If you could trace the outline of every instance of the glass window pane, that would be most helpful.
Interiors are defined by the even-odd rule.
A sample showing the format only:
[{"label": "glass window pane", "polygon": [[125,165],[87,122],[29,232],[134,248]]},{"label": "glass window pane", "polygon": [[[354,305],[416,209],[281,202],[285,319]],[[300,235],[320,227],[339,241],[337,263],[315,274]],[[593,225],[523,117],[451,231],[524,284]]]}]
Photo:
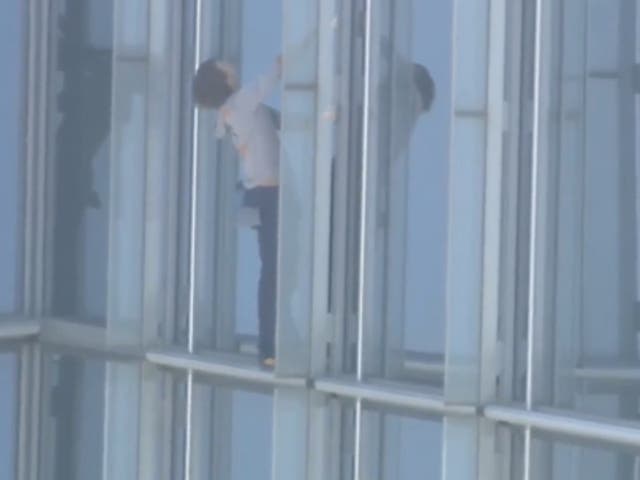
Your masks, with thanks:
[{"label": "glass window pane", "polygon": [[0,79],[0,145],[2,145],[2,159],[0,166],[0,246],[0,313],[10,313],[17,311],[22,294],[20,287],[20,276],[22,252],[22,212],[24,143],[25,69],[26,54],[24,44],[25,3],[19,0],[8,0],[0,4],[0,56],[6,64],[5,72]]},{"label": "glass window pane", "polygon": [[380,0],[373,3],[372,88],[369,140],[369,189],[375,189],[368,201],[373,225],[367,237],[374,249],[368,262],[373,272],[368,286],[371,304],[366,321],[377,334],[367,335],[372,343],[367,353],[371,367],[387,376],[441,385],[444,359],[445,337],[445,301],[448,213],[449,144],[451,117],[451,86],[453,12],[451,3],[397,1]]},{"label": "glass window pane", "polygon": [[259,480],[271,480],[273,412],[273,400],[270,392],[243,391],[229,386],[204,383],[204,379],[199,379],[194,385],[193,399],[191,472],[194,479],[226,478],[232,480],[242,480],[248,478]]},{"label": "glass window pane", "polygon": [[[137,478],[139,454],[140,404],[142,400],[140,386],[140,365],[51,352],[43,356],[43,416],[40,436],[42,456],[41,470],[47,479],[83,479],[87,478],[128,479]],[[160,438],[159,432],[154,432],[149,438]],[[148,444],[144,447],[152,450]]]},{"label": "glass window pane", "polygon": [[442,445],[443,439],[442,422],[438,419],[428,419],[366,409],[363,415],[362,427],[363,431],[361,477],[368,478],[386,480],[431,479],[442,477]]},{"label": "glass window pane", "polygon": [[110,159],[113,33],[113,1],[78,1],[68,2],[57,0],[52,3],[51,17],[52,35],[50,46],[50,104],[54,113],[50,119],[51,157],[49,163],[55,167],[55,224],[53,230],[53,252],[52,313],[57,316],[78,317],[91,322],[103,323],[106,311],[110,173]]},{"label": "glass window pane", "polygon": [[19,415],[18,404],[19,372],[19,368],[17,356],[13,353],[4,351],[0,351],[0,385],[2,385],[2,395],[0,395],[0,479],[12,480],[16,478],[17,442],[18,436],[17,432]]},{"label": "glass window pane", "polygon": [[636,127],[638,119],[633,102],[635,92],[624,78],[636,59],[632,46],[636,28],[634,2],[593,0],[571,1],[546,3],[547,20],[543,35],[543,70],[541,150],[542,158],[541,202],[543,214],[539,243],[540,275],[544,280],[539,295],[537,333],[533,335],[539,374],[535,376],[536,397],[544,404],[610,417],[637,418],[640,383],[638,375],[640,371],[640,332],[637,320],[639,293],[638,178],[639,166],[636,160]]},{"label": "glass window pane", "polygon": [[635,480],[640,473],[640,458],[635,451],[596,444],[582,444],[552,437],[536,436],[532,444],[531,480],[594,480],[598,479],[619,480]]},{"label": "glass window pane", "polygon": [[46,365],[44,398],[50,398],[50,402],[46,402],[44,411],[42,440],[43,470],[47,472],[50,479],[74,478],[98,478],[102,476],[104,440],[104,407],[105,364],[99,360],[85,360],[69,356],[49,355],[44,357]]},{"label": "glass window pane", "polygon": [[179,375],[164,374],[146,366],[64,353],[47,352],[43,357],[42,413],[40,439],[42,478],[48,480],[83,480],[88,478],[119,479],[136,479],[140,470],[152,478],[172,479],[181,478],[183,449],[180,439],[184,437],[184,382]]},{"label": "glass window pane", "polygon": [[[158,325],[175,318],[175,275],[176,225],[179,175],[175,173],[179,163],[178,116],[174,111],[180,83],[172,80],[180,64],[179,18],[182,12],[176,2],[133,0],[53,0],[51,6],[50,21],[48,105],[50,110],[48,161],[51,177],[51,266],[49,292],[50,315],[106,327],[109,342],[136,344],[144,337],[155,342],[162,332]],[[143,312],[147,314],[147,324],[143,326]]]}]

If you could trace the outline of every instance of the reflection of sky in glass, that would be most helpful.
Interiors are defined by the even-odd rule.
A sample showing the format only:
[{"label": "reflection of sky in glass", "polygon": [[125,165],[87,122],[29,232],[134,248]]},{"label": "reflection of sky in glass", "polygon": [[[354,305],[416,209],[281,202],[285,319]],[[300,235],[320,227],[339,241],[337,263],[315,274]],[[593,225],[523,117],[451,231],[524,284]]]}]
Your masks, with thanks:
[{"label": "reflection of sky in glass", "polygon": [[442,2],[438,0],[413,1],[412,60],[428,67],[436,85],[436,95],[432,110],[418,120],[411,141],[409,164],[407,248],[406,283],[405,345],[407,349],[442,353],[444,348],[445,280],[445,266],[447,211],[447,184],[450,110],[451,28],[451,2]]},{"label": "reflection of sky in glass", "polygon": [[21,111],[22,93],[22,25],[20,21],[23,2],[19,0],[5,0],[0,3],[0,56],[5,64],[5,72],[0,77],[0,143],[2,151],[0,167],[0,313],[15,310],[17,293],[16,289],[18,261],[20,251],[19,232],[19,217],[18,213],[20,189],[19,175],[21,170],[22,139],[21,135],[22,119]]},{"label": "reflection of sky in glass", "polygon": [[396,424],[399,434],[397,438],[398,442],[399,460],[397,464],[397,471],[389,472],[388,479],[403,480],[412,480],[416,478],[441,478],[442,436],[442,426],[440,422],[429,421],[408,417],[398,417],[392,414],[387,421]]},{"label": "reflection of sky in glass", "polygon": [[250,479],[255,480],[271,480],[272,434],[272,422],[273,400],[271,396],[239,391],[235,391],[233,395],[233,411],[231,447],[232,456],[231,467],[231,480],[238,480]]}]

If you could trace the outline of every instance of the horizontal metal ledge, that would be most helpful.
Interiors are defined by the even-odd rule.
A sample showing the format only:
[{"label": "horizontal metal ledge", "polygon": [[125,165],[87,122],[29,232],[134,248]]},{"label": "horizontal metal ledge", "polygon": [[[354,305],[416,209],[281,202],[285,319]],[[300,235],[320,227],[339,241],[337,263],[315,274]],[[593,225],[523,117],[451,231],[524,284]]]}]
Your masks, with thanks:
[{"label": "horizontal metal ledge", "polygon": [[491,405],[483,409],[484,416],[492,421],[503,422],[514,426],[529,427],[540,432],[558,434],[584,440],[617,444],[623,446],[640,447],[640,424],[632,422],[619,421],[613,420],[609,421],[599,418],[575,414],[571,412],[547,409],[543,410],[529,411],[523,408]]},{"label": "horizontal metal ledge", "polygon": [[574,370],[576,378],[583,380],[619,382],[640,382],[640,366],[622,365],[617,366],[591,366],[579,367]]},{"label": "horizontal metal ledge", "polygon": [[223,354],[190,354],[184,351],[169,349],[157,349],[146,352],[146,359],[153,364],[164,367],[185,370],[190,370],[194,372],[212,376],[276,387],[280,386],[293,387],[306,387],[308,382],[305,378],[278,377],[274,372],[262,369],[255,364],[255,360],[247,359],[239,355]]},{"label": "horizontal metal ledge", "polygon": [[397,408],[405,408],[426,413],[442,415],[473,416],[477,414],[477,408],[469,405],[459,405],[447,404],[442,396],[429,390],[414,388],[401,384],[382,383],[375,381],[364,383],[358,383],[354,380],[344,380],[328,378],[316,379],[314,383],[316,391],[344,397],[363,400],[380,405]]},{"label": "horizontal metal ledge", "polygon": [[6,320],[0,320],[0,341],[22,341],[31,339],[37,337],[40,333],[40,321],[29,319],[8,319]]},{"label": "horizontal metal ledge", "polygon": [[77,350],[81,352],[116,358],[124,360],[140,360],[143,356],[143,350],[127,332],[120,332],[116,329],[110,329],[103,326],[61,318],[48,318],[43,321],[39,340],[43,347],[70,351]]}]

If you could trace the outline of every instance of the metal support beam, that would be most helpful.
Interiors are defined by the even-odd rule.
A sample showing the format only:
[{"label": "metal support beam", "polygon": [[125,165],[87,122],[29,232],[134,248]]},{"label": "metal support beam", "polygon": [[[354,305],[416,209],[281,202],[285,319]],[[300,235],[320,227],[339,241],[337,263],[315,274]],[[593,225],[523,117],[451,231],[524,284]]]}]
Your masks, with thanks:
[{"label": "metal support beam", "polygon": [[325,393],[358,400],[362,400],[383,406],[409,409],[431,414],[459,416],[473,416],[477,411],[476,407],[468,405],[456,405],[446,404],[442,395],[412,387],[408,385],[392,385],[388,383],[358,383],[351,380],[327,379],[317,379],[314,383],[316,390]]},{"label": "metal support beam", "polygon": [[9,320],[0,320],[0,342],[7,341],[23,341],[35,339],[40,334],[40,324],[37,320],[21,319],[13,319]]},{"label": "metal support beam", "polygon": [[640,447],[640,424],[634,422],[614,421],[607,421],[584,415],[579,415],[553,410],[542,410],[530,411],[520,408],[492,405],[484,408],[483,414],[487,418],[497,422],[503,422],[513,426],[518,426],[543,432],[564,435],[584,440],[603,442],[636,448]]},{"label": "metal support beam", "polygon": [[308,384],[305,378],[290,378],[276,377],[273,371],[261,369],[253,360],[239,355],[229,354],[191,354],[182,351],[162,350],[153,350],[146,353],[146,359],[153,364],[180,370],[190,370],[197,373],[257,384],[273,386],[294,387],[304,388]]}]

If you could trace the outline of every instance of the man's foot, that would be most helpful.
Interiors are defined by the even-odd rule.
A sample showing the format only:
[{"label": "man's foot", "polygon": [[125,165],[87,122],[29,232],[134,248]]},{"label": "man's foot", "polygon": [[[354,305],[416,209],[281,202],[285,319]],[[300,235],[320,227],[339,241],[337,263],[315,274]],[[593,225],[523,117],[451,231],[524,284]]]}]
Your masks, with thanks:
[{"label": "man's foot", "polygon": [[275,358],[271,357],[267,357],[261,360],[262,367],[269,369],[273,369],[275,366]]}]

